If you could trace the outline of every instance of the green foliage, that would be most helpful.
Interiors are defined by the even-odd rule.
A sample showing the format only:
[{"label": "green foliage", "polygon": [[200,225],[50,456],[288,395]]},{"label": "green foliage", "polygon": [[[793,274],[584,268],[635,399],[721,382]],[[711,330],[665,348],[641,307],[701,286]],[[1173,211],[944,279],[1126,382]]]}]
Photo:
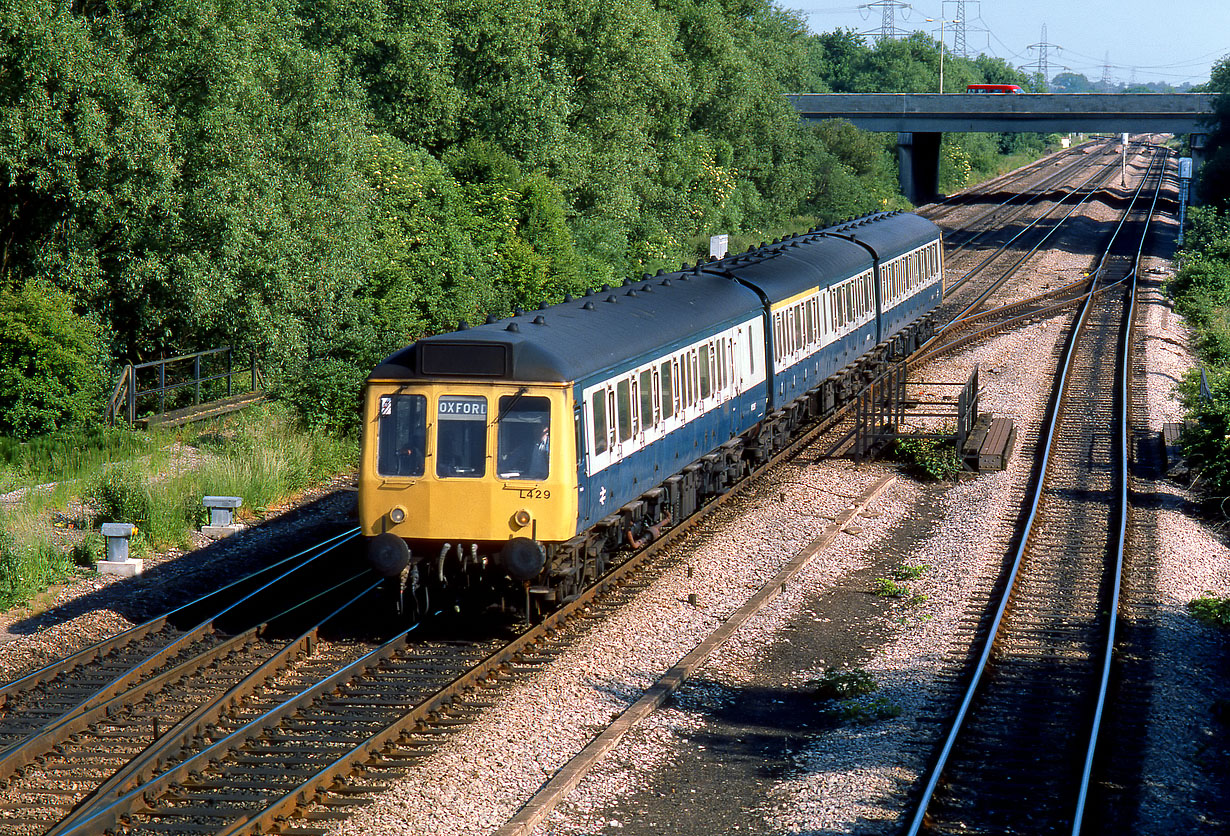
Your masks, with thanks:
[{"label": "green foliage", "polygon": [[896,440],[894,452],[897,459],[906,463],[919,477],[935,481],[940,481],[952,478],[962,470],[962,464],[954,444],[951,440],[920,437],[921,438],[900,438]]},{"label": "green foliage", "polygon": [[36,437],[24,442],[9,438],[0,437],[0,492],[5,492],[23,484],[38,484],[75,479],[84,473],[98,470],[103,463],[151,450],[155,443],[148,434],[124,428],[91,425],[86,427]]},{"label": "green foliage", "polygon": [[30,283],[16,291],[0,290],[0,434],[25,439],[86,422],[96,415],[101,401],[100,351],[96,329],[89,321],[73,314],[68,296],[40,283]]},{"label": "green foliage", "polygon": [[[12,0],[0,15],[0,289],[56,286],[67,296],[57,309],[95,318],[66,323],[89,344],[80,357],[130,362],[225,344],[255,346],[272,380],[290,385],[308,363],[324,357],[368,368],[387,352],[423,335],[553,300],[633,274],[690,262],[711,233],[765,239],[770,229],[810,226],[905,203],[896,193],[892,136],[866,134],[844,124],[803,125],[783,93],[812,90],[934,90],[937,86],[939,43],[923,35],[871,44],[852,32],[810,34],[802,17],[764,0],[720,2],[472,0],[228,3],[221,0],[116,0],[103,5]],[[995,160],[997,140],[951,139],[944,183],[965,183]],[[64,416],[26,405],[12,417],[0,403],[0,432],[28,436],[84,419],[74,403]],[[980,79],[1020,80],[1004,62],[948,57],[944,74],[950,90]],[[27,387],[49,405],[61,377],[41,366]]]},{"label": "green foliage", "polygon": [[809,687],[813,688],[815,697],[820,700],[845,700],[874,693],[879,687],[871,673],[862,668],[843,670],[828,668],[822,677],[809,683]]},{"label": "green foliage", "polygon": [[1230,597],[1217,597],[1208,595],[1193,600],[1187,605],[1190,612],[1199,620],[1209,625],[1224,628],[1230,628]]},{"label": "green foliage", "polygon": [[338,360],[324,359],[308,363],[300,374],[286,381],[281,396],[293,409],[305,427],[310,431],[332,433],[339,436],[356,436],[360,426],[361,404],[361,391],[366,372],[349,363]]},{"label": "green foliage", "polygon": [[22,545],[17,543],[5,526],[0,525],[0,610],[5,610],[24,603],[50,585],[65,580],[71,575],[72,565],[64,554],[45,541]]},{"label": "green foliage", "polygon": [[871,696],[880,688],[870,673],[861,668],[845,671],[829,668],[822,677],[809,683],[817,700],[827,703],[825,712],[849,722],[865,724],[901,715],[901,708],[883,696]]},{"label": "green foliage", "polygon": [[89,503],[94,509],[94,523],[119,522],[129,523],[140,528],[148,525],[153,515],[153,498],[148,477],[143,474],[137,466],[129,464],[117,464],[102,471],[89,492]]},{"label": "green foliage", "polygon": [[909,588],[892,579],[883,577],[875,579],[874,593],[878,596],[883,597],[903,597],[910,593]]},{"label": "green foliage", "polygon": [[893,577],[898,580],[918,580],[929,567],[925,565],[914,565],[904,564],[893,571]]}]

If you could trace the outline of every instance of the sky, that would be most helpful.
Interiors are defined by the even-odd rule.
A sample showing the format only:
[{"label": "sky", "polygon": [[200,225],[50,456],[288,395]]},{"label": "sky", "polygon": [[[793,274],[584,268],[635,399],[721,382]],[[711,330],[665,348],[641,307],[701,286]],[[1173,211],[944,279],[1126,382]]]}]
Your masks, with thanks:
[{"label": "sky", "polygon": [[[982,52],[1035,72],[1042,49],[1035,45],[1049,43],[1045,51],[1050,78],[1064,71],[1081,74],[1093,81],[1100,80],[1108,63],[1111,80],[1118,83],[1158,81],[1175,85],[1207,82],[1212,64],[1230,54],[1230,0],[1046,0],[965,0],[966,46],[972,56]],[[885,3],[896,3],[895,24],[899,30],[921,30],[939,39],[939,19],[955,20],[958,16],[957,0],[812,0],[778,0],[781,6],[803,13],[815,33],[847,28],[867,34],[881,30]],[[944,27],[944,40],[950,49],[954,46],[952,22]]]}]

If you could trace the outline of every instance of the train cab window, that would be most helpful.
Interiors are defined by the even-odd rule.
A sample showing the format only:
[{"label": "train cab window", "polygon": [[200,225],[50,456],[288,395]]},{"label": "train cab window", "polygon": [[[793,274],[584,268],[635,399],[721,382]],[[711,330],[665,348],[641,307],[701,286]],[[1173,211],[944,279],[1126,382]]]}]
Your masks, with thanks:
[{"label": "train cab window", "polygon": [[461,396],[440,396],[437,408],[437,442],[436,446],[437,476],[444,477],[478,478],[486,475],[487,401],[485,397]]},{"label": "train cab window", "polygon": [[427,399],[422,395],[393,394],[380,396],[377,405],[378,414],[377,435],[377,473],[382,476],[421,477],[425,471],[426,425]]},{"label": "train cab window", "polygon": [[632,425],[630,379],[623,379],[616,384],[616,400],[618,435],[620,441],[628,441],[633,435]]},{"label": "train cab window", "polygon": [[709,346],[706,344],[700,346],[699,353],[699,371],[700,395],[702,399],[708,398],[711,393],[711,382],[710,351]]},{"label": "train cab window", "polygon": [[607,435],[608,427],[605,397],[606,393],[605,389],[601,389],[591,395],[591,411],[593,426],[594,449],[596,456],[604,453],[608,450]]},{"label": "train cab window", "polygon": [[665,421],[674,415],[674,404],[672,366],[670,361],[661,363],[659,371],[659,381],[661,389],[661,399],[662,417]]},{"label": "train cab window", "polygon": [[501,396],[499,403],[497,434],[497,477],[503,479],[517,479],[540,480],[547,479],[549,472],[550,429],[550,403],[548,398],[519,396]]},{"label": "train cab window", "polygon": [[640,418],[641,429],[648,429],[655,425],[653,399],[652,370],[645,370],[640,373],[639,388]]}]

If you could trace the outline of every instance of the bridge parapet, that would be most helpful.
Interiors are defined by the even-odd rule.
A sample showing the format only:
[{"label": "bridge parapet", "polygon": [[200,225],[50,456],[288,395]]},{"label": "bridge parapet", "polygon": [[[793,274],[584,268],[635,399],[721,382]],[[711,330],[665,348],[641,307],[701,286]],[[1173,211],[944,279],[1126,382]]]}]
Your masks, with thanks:
[{"label": "bridge parapet", "polygon": [[932,94],[898,93],[879,94],[809,93],[786,96],[803,118],[810,120],[842,118],[865,130],[889,132],[962,132],[979,131],[1002,132],[1087,132],[1128,133],[1157,132],[1182,134],[1206,131],[1213,112],[1213,94]]}]

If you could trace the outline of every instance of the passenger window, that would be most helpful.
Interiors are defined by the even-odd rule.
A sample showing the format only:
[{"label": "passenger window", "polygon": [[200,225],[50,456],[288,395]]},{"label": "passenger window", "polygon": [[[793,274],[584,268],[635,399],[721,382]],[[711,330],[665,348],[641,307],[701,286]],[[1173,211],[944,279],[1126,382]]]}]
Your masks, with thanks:
[{"label": "passenger window", "polygon": [[700,395],[702,399],[709,397],[711,393],[710,362],[710,347],[706,344],[699,347],[699,365]]},{"label": "passenger window", "polygon": [[690,403],[694,405],[699,401],[699,386],[698,373],[697,350],[694,349],[689,352],[688,358],[690,367],[689,378],[689,393]]},{"label": "passenger window", "polygon": [[438,403],[437,428],[437,476],[444,478],[478,478],[485,475],[487,426],[487,400],[483,397],[461,396],[440,396]]},{"label": "passenger window", "polygon": [[603,454],[608,450],[607,437],[607,417],[605,399],[605,389],[593,393],[591,400],[591,410],[593,425],[593,433],[595,454]]},{"label": "passenger window", "polygon": [[640,373],[639,388],[640,412],[640,421],[642,429],[650,428],[656,424],[654,417],[652,374],[651,370],[646,370]]},{"label": "passenger window", "polygon": [[672,369],[670,360],[660,364],[659,371],[660,400],[663,420],[671,418],[674,412]]},{"label": "passenger window", "polygon": [[718,391],[725,391],[727,384],[726,353],[724,338],[719,338],[716,344],[717,353]]},{"label": "passenger window", "polygon": [[422,395],[393,394],[380,396],[377,403],[377,473],[382,476],[421,477],[425,473],[426,423],[427,398]]},{"label": "passenger window", "polygon": [[810,300],[806,303],[805,311],[806,315],[806,320],[807,342],[810,344],[816,341],[815,331],[814,306],[814,302]]},{"label": "passenger window", "polygon": [[673,373],[672,378],[672,385],[673,399],[676,413],[686,407],[682,393],[683,379],[680,374],[679,358],[672,358],[671,365]]},{"label": "passenger window", "polygon": [[801,349],[805,343],[804,336],[803,314],[801,305],[795,307],[793,311],[795,327],[795,350],[797,351]]},{"label": "passenger window", "polygon": [[550,429],[550,403],[548,398],[517,396],[501,396],[499,403],[497,434],[497,477],[503,479],[545,480],[549,473]]},{"label": "passenger window", "polygon": [[619,441],[628,441],[632,435],[632,427],[630,381],[624,378],[616,384],[616,394],[618,429]]}]

